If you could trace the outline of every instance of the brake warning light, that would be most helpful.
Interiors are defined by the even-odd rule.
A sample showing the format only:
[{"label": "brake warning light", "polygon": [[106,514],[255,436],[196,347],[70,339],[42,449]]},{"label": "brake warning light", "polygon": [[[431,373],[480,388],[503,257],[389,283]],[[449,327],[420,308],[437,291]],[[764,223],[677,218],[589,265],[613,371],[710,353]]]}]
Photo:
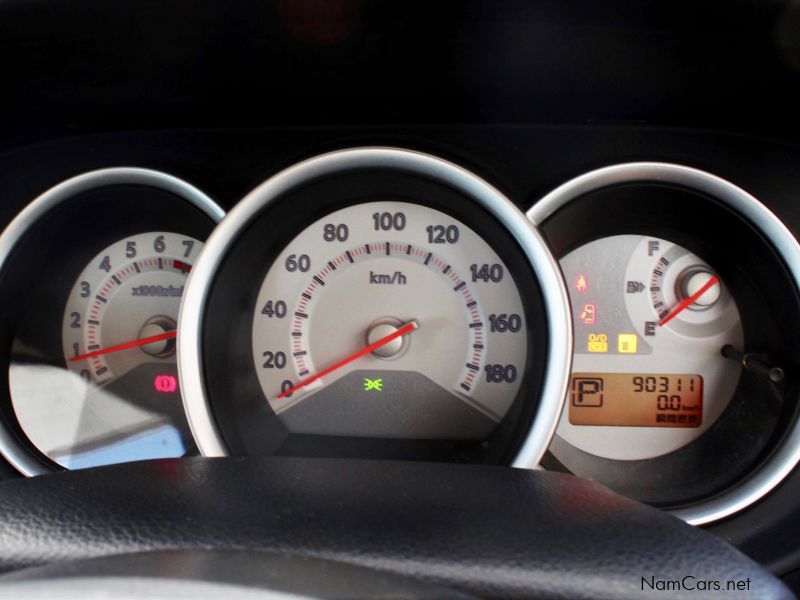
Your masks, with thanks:
[{"label": "brake warning light", "polygon": [[177,391],[178,387],[178,381],[176,376],[171,374],[160,374],[155,376],[153,383],[154,388],[157,392],[164,393],[173,393]]}]

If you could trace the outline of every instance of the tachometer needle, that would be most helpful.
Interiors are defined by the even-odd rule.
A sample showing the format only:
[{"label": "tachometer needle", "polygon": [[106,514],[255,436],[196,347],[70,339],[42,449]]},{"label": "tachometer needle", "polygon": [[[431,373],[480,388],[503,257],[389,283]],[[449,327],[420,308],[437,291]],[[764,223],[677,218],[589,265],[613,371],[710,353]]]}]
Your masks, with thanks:
[{"label": "tachometer needle", "polygon": [[712,276],[698,291],[678,304],[675,308],[658,323],[659,326],[663,326],[674,318],[699,299],[704,294],[716,284],[720,281],[717,276]]},{"label": "tachometer needle", "polygon": [[277,399],[281,399],[331,373],[373,351],[389,343],[394,340],[403,336],[418,328],[419,325],[417,321],[412,320],[407,323],[396,331],[359,350],[351,355],[318,373],[303,380],[279,395]]},{"label": "tachometer needle", "polygon": [[70,358],[69,361],[74,362],[102,355],[116,352],[145,345],[156,342],[176,338],[177,334],[177,330],[172,330],[164,333],[140,339],[105,348]]}]

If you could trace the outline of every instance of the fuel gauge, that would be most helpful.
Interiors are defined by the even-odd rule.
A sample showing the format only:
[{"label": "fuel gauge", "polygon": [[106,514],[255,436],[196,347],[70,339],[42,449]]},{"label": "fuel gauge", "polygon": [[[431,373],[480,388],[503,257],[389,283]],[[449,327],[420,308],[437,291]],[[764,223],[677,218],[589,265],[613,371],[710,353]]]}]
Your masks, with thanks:
[{"label": "fuel gauge", "polygon": [[741,365],[722,356],[720,349],[727,344],[741,349],[744,337],[736,302],[711,265],[680,245],[652,236],[620,235],[601,238],[574,250],[560,261],[566,277],[573,283],[570,291],[576,326],[576,347],[568,403],[557,433],[574,446],[592,454],[618,460],[645,459],[669,453],[695,440],[718,419],[730,402],[738,383]]},{"label": "fuel gauge", "polygon": [[568,285],[574,325],[573,367],[558,428],[542,466],[591,478],[626,496],[671,510],[692,524],[710,523],[738,512],[771,491],[800,462],[800,420],[797,409],[800,323],[800,247],[795,238],[767,207],[740,187],[715,175],[688,166],[655,162],[635,162],[608,166],[582,174],[556,188],[533,206],[527,216],[541,227],[561,265]]}]

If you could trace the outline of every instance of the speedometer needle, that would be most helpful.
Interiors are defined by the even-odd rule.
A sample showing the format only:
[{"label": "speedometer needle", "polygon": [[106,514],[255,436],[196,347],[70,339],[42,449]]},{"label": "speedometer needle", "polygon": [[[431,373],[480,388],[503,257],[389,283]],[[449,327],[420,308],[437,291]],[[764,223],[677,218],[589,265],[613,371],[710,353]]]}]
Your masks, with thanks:
[{"label": "speedometer needle", "polygon": [[78,361],[102,355],[116,352],[160,341],[177,338],[177,330],[172,330],[164,333],[120,344],[73,357],[68,360],[72,362]]},{"label": "speedometer needle", "polygon": [[712,276],[696,293],[685,299],[658,323],[659,326],[663,326],[670,321],[696,301],[712,287],[719,282],[718,276]]},{"label": "speedometer needle", "polygon": [[281,399],[331,373],[373,351],[389,343],[394,340],[403,336],[418,328],[419,326],[418,321],[412,320],[396,331],[359,350],[353,354],[318,373],[296,384],[279,395],[277,399]]}]

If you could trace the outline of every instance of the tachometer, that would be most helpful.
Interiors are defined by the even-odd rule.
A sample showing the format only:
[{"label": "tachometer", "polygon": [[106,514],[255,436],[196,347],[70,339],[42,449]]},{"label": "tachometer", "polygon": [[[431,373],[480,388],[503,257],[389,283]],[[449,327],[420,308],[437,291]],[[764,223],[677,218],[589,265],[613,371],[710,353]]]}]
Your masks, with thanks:
[{"label": "tachometer", "polygon": [[[103,384],[151,364],[163,364],[160,360],[169,359],[174,363],[177,316],[187,277],[194,259],[202,247],[202,243],[190,237],[166,232],[155,232],[131,236],[104,249],[90,261],[74,285],[64,312],[62,332],[65,361],[69,368],[89,381]],[[145,378],[134,388],[140,392],[151,387],[165,392],[170,377],[178,378],[173,368],[158,381],[157,376]]]},{"label": "tachometer", "polygon": [[129,236],[105,248],[92,259],[78,277],[69,295],[63,315],[62,342],[65,365],[82,380],[64,378],[55,394],[64,398],[46,413],[18,394],[14,403],[17,415],[34,443],[48,450],[48,455],[62,465],[72,468],[106,463],[114,456],[127,454],[138,457],[179,456],[194,445],[184,421],[175,356],[176,323],[186,280],[202,243],[190,237],[167,232],[152,232]]},{"label": "tachometer", "polygon": [[6,284],[0,291],[0,313],[3,323],[0,345],[7,348],[7,388],[1,388],[0,409],[0,452],[24,474],[33,475],[63,468],[82,468],[134,460],[181,456],[197,452],[183,409],[176,363],[176,323],[188,276],[205,238],[222,215],[221,209],[201,191],[170,175],[145,169],[113,168],[81,174],[52,188],[28,205],[0,236],[0,272]]}]

